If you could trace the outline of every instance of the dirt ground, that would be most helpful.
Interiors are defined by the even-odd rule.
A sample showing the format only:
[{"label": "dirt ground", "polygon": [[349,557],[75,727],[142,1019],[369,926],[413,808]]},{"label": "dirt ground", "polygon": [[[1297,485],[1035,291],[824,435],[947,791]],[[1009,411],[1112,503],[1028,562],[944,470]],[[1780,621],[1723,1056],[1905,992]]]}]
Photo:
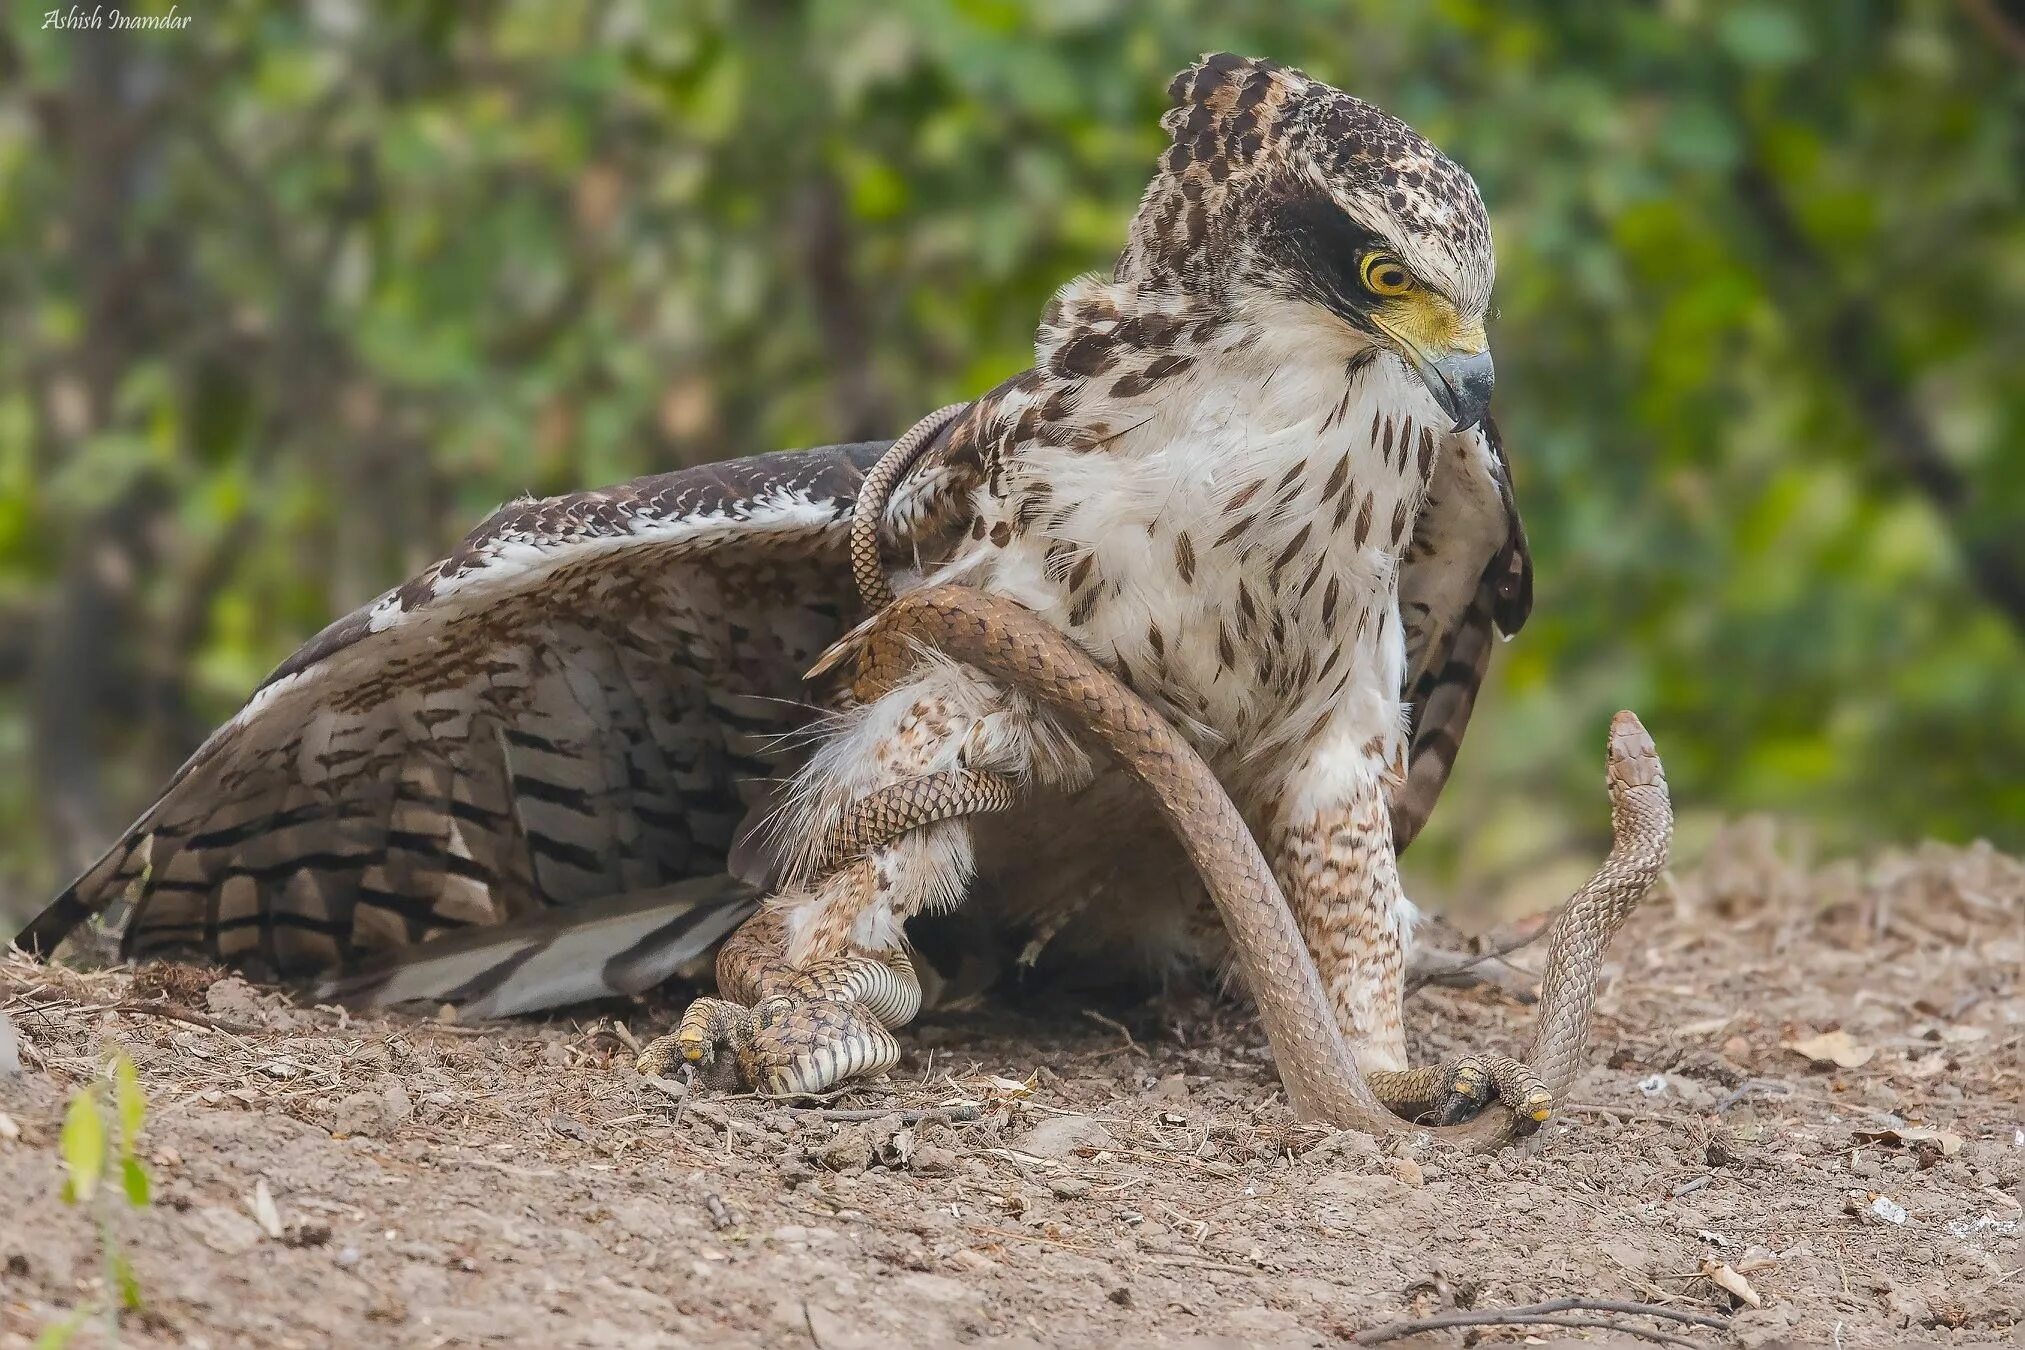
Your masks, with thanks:
[{"label": "dirt ground", "polygon": [[[2025,1185],[2025,865],[1985,850],[1928,850],[1813,871],[1781,860],[1763,831],[1743,829],[1717,842],[1715,863],[1666,883],[1618,940],[1592,1046],[1594,1069],[1530,1151],[1483,1158],[1292,1124],[1256,1028],[1242,1007],[1187,992],[1134,1008],[1003,1008],[931,1019],[903,1036],[908,1056],[890,1082],[804,1108],[728,1097],[689,1099],[634,1074],[628,1041],[663,1029],[670,1004],[606,1009],[606,1017],[474,1027],[412,1019],[354,1020],[186,968],[88,975],[0,961],[0,1119],[0,1346],[19,1346],[104,1290],[97,1228],[59,1201],[58,1136],[66,1103],[114,1040],[130,1051],[151,1104],[141,1146],[156,1179],[154,1205],[114,1220],[146,1300],[120,1333],[129,1345],[255,1346],[528,1344],[561,1346],[1334,1345],[1426,1317],[1582,1295],[1661,1305],[1727,1325],[1571,1312],[1696,1342],[2021,1341],[2021,1210]],[[1520,1044],[1529,1011],[1507,993],[1483,987],[1422,990],[1409,1005],[1419,1054]],[[1614,1335],[1607,1330],[1534,1326],[1438,1331],[1415,1343]]]}]

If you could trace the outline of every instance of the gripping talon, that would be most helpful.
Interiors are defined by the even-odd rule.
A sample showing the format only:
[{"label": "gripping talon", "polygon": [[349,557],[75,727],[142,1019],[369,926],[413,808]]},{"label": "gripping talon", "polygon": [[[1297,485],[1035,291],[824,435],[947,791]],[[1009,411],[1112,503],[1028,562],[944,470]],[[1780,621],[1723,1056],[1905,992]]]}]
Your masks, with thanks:
[{"label": "gripping talon", "polygon": [[1374,1092],[1386,1107],[1406,1120],[1445,1126],[1461,1124],[1474,1119],[1495,1100],[1514,1112],[1516,1133],[1529,1134],[1553,1115],[1554,1099],[1543,1080],[1530,1066],[1508,1055],[1489,1053],[1461,1055],[1444,1065],[1429,1065],[1401,1071],[1376,1071],[1368,1078]]},{"label": "gripping talon", "polygon": [[918,1014],[923,996],[910,959],[901,950],[877,955],[851,955],[814,962],[798,974],[787,986],[787,992],[812,1000],[851,1001],[860,1004],[888,1030],[904,1026]]},{"label": "gripping talon", "polygon": [[1491,1070],[1479,1057],[1467,1054],[1458,1058],[1450,1068],[1445,1096],[1435,1114],[1437,1123],[1443,1125],[1459,1124],[1472,1119],[1488,1106],[1496,1091]]},{"label": "gripping talon", "polygon": [[[697,1073],[708,1086],[721,1091],[748,1090],[779,1097],[822,1093],[850,1079],[875,1076],[893,1069],[901,1051],[878,1010],[839,992],[849,988],[849,969],[811,972],[810,987],[823,992],[800,990],[773,995],[748,1008],[721,999],[705,998],[692,1002],[674,1033],[656,1039],[643,1049],[635,1065],[641,1073],[660,1075],[677,1063]],[[852,965],[882,972],[887,984],[899,984],[898,971],[866,958],[851,958]],[[872,990],[890,994],[886,1012],[893,1011],[891,991],[875,982]],[[918,987],[912,1005],[918,1007]]]},{"label": "gripping talon", "polygon": [[855,1001],[823,1000],[804,1002],[774,998],[755,1011],[751,1032],[740,1044],[740,1072],[754,1090],[777,1096],[809,1095],[824,1092],[850,1078],[877,1076],[893,1068],[901,1058],[898,1043],[880,1022]]}]

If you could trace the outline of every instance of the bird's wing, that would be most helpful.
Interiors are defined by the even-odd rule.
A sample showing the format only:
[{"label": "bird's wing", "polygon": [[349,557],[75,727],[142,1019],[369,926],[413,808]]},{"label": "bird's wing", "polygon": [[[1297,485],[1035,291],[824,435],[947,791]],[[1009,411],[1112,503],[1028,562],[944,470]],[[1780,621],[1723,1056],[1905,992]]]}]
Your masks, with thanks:
[{"label": "bird's wing", "polygon": [[508,922],[453,931],[336,969],[313,985],[315,1000],[358,1006],[453,1003],[470,1019],[504,1017],[619,995],[643,993],[678,975],[697,982],[708,974],[717,943],[756,909],[762,893],[748,884],[724,874],[679,882],[645,891],[617,894],[587,904],[533,913]]},{"label": "bird's wing", "polygon": [[1509,638],[1523,626],[1532,605],[1532,562],[1511,486],[1509,466],[1496,425],[1488,419],[1481,428],[1448,437],[1402,567],[1400,589],[1407,644],[1406,696],[1412,713],[1407,778],[1392,800],[1394,847],[1403,851],[1427,821],[1450,774],[1489,663],[1494,629]]},{"label": "bird's wing", "polygon": [[332,970],[448,932],[509,924],[488,940],[516,961],[550,911],[656,891],[659,919],[644,925],[638,908],[601,918],[629,943],[658,933],[660,948],[632,953],[635,968],[669,965],[715,938],[717,921],[675,922],[685,909],[750,902],[747,889],[666,890],[673,883],[723,872],[735,829],[794,751],[794,733],[810,720],[798,677],[855,616],[844,541],[856,489],[883,442],[755,457],[502,508],[437,565],[321,632],[270,676],[239,713],[209,737],[116,845],[34,920],[17,941],[48,952],[85,918],[113,909],[125,956],[189,950],[287,979]]}]

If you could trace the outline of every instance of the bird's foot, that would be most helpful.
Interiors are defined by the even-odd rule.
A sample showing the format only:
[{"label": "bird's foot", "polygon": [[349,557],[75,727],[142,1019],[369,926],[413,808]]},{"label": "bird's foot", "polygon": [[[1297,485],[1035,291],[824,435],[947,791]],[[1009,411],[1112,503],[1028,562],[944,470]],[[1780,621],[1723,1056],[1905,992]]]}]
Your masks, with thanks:
[{"label": "bird's foot", "polygon": [[1528,1065],[1505,1054],[1462,1054],[1446,1062],[1405,1070],[1379,1070],[1368,1074],[1369,1085],[1382,1103],[1396,1114],[1413,1123],[1445,1126],[1463,1123],[1475,1117],[1495,1100],[1511,1109],[1521,1123],[1521,1133],[1530,1133],[1552,1116],[1554,1101],[1551,1091]]},{"label": "bird's foot", "polygon": [[903,952],[880,954],[852,954],[819,960],[762,990],[751,1007],[715,997],[698,999],[686,1011],[675,1032],[646,1045],[636,1064],[641,1073],[662,1074],[675,1065],[691,1066],[706,1084],[721,1090],[749,1090],[767,1095],[790,1096],[823,1093],[847,1080],[883,1074],[897,1064],[900,1050],[889,1029],[910,1021],[919,1009],[922,994],[911,964]]}]

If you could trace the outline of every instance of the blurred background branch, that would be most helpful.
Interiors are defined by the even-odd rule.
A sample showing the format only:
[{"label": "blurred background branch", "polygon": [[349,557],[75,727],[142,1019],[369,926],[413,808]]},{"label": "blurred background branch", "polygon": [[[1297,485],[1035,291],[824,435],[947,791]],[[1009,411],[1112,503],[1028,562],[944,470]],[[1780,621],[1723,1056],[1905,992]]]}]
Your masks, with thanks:
[{"label": "blurred background branch", "polygon": [[1541,572],[1537,618],[1502,655],[1446,804],[1410,858],[1420,892],[1557,896],[1597,839],[1594,757],[1609,711],[1635,705],[1664,743],[1690,851],[1719,816],[1765,809],[1804,819],[1831,846],[1932,834],[2025,846],[2025,323],[2025,87],[2017,16],[1991,0],[1822,5],[1686,0],[1604,8],[1527,0],[1306,0],[1244,8],[1193,0],[778,0],[687,5],[218,0],[175,33],[44,32],[34,6],[0,18],[0,672],[0,910],[29,908],[96,850],[271,665],[324,623],[428,563],[495,504],[725,456],[885,433],[1022,368],[1047,294],[1077,272],[1108,267],[1154,158],[1167,77],[1203,49],[1232,48],[1299,64],[1408,118],[1478,174],[1499,236],[1499,406]]}]

